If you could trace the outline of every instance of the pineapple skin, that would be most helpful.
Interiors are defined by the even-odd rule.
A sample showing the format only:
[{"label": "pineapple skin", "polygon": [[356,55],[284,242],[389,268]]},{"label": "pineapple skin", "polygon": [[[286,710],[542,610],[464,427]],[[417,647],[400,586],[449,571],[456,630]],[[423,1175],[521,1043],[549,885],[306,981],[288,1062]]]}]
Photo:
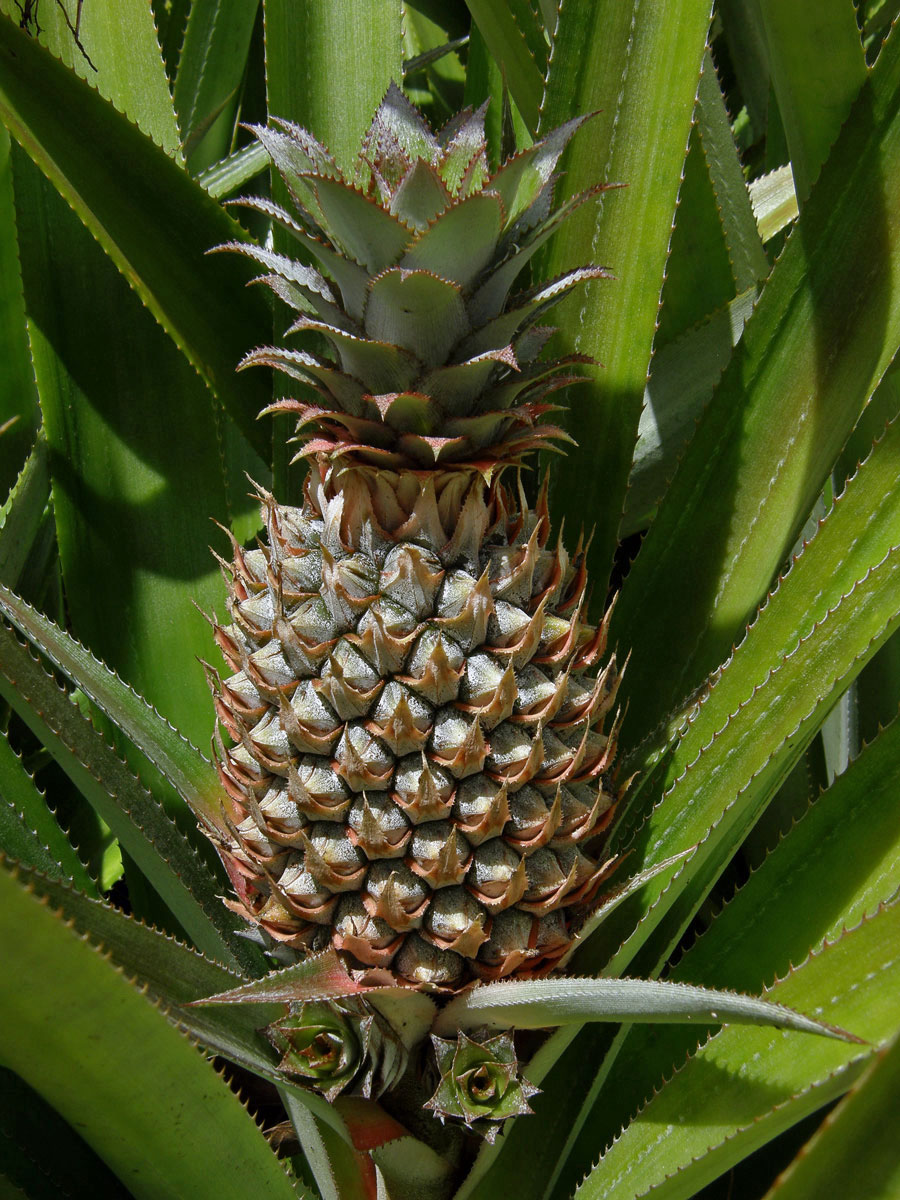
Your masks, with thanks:
[{"label": "pineapple skin", "polygon": [[214,685],[218,715],[233,744],[219,743],[218,770],[231,804],[230,839],[219,846],[238,898],[230,906],[279,942],[313,951],[332,943],[350,965],[375,979],[453,991],[472,981],[547,973],[560,960],[609,869],[602,859],[602,835],[614,811],[615,726],[603,733],[620,678],[614,655],[601,672],[608,616],[596,630],[582,620],[587,583],[580,551],[571,560],[561,544],[550,547],[545,491],[533,510],[497,478],[488,484],[477,471],[387,472],[318,460],[310,472],[301,509],[281,506],[267,493],[260,495],[269,546],[249,552],[234,544],[229,625],[216,627],[217,640],[234,674]]},{"label": "pineapple skin", "polygon": [[436,135],[393,84],[346,171],[308,132],[286,122],[254,130],[284,181],[292,213],[262,197],[242,200],[289,233],[299,247],[299,260],[246,242],[227,245],[269,272],[260,278],[296,315],[285,336],[301,343],[256,348],[240,364],[273,367],[301,386],[270,408],[295,414],[300,452],[311,464],[301,508],[288,508],[259,491],[268,544],[249,552],[234,544],[228,578],[230,623],[215,630],[232,674],[223,681],[210,671],[220,725],[216,759],[226,800],[226,830],[218,848],[237,892],[231,906],[273,938],[306,951],[331,945],[370,981],[452,991],[475,981],[548,972],[560,961],[611,865],[603,860],[603,832],[614,810],[615,722],[604,732],[620,677],[614,655],[601,671],[609,614],[596,629],[585,623],[586,581],[581,545],[571,559],[561,544],[551,545],[545,487],[533,509],[507,481],[529,451],[567,436],[545,421],[548,394],[580,377],[569,370],[585,358],[540,359],[552,329],[538,323],[549,308],[582,284],[606,277],[604,268],[588,265],[514,295],[525,266],[566,217],[604,185],[553,208],[556,164],[582,118],[558,129],[490,171],[482,109],[463,111]]}]

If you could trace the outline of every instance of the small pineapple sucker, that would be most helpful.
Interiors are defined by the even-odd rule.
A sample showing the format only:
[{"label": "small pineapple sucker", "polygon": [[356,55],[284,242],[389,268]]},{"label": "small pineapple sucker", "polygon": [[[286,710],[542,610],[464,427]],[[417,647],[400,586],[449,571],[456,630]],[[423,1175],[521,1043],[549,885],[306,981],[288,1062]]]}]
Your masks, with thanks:
[{"label": "small pineapple sucker", "polygon": [[511,297],[512,287],[530,258],[587,193],[557,210],[552,205],[555,165],[581,120],[572,121],[490,173],[485,147],[484,109],[460,113],[436,136],[394,85],[377,111],[349,177],[308,132],[284,122],[254,130],[295,200],[293,215],[262,199],[243,200],[292,232],[310,266],[246,242],[229,246],[265,267],[263,279],[296,313],[286,336],[314,333],[333,348],[329,359],[289,345],[256,348],[241,365],[270,365],[298,381],[298,395],[271,407],[295,413],[309,471],[301,507],[286,507],[261,491],[267,546],[234,552],[230,573],[229,622],[216,632],[232,674],[214,687],[219,718],[218,768],[230,811],[228,844],[219,848],[237,894],[231,906],[275,940],[309,950],[333,944],[352,970],[433,990],[454,990],[473,980],[546,973],[560,960],[604,879],[603,834],[614,808],[615,725],[603,731],[620,680],[614,656],[603,667],[608,617],[595,629],[585,619],[586,578],[581,548],[572,556],[551,539],[545,486],[533,508],[505,477],[527,452],[564,434],[542,422],[548,392],[570,381],[577,356],[547,362],[538,358],[550,331],[537,323],[548,306],[603,269],[587,266]]}]

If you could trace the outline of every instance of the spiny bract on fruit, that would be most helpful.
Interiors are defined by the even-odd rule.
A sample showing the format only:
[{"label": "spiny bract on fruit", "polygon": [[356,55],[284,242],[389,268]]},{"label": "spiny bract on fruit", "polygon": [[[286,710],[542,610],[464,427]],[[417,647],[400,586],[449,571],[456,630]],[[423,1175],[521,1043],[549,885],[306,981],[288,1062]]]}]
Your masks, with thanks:
[{"label": "spiny bract on fruit", "polygon": [[461,113],[436,137],[393,85],[374,117],[348,177],[308,132],[287,123],[254,130],[287,184],[297,217],[266,200],[243,200],[295,235],[301,254],[322,270],[248,243],[229,245],[267,268],[263,280],[299,314],[287,333],[312,333],[331,344],[334,359],[280,346],[254,349],[243,363],[272,365],[301,383],[304,398],[279,400],[272,408],[297,413],[302,454],[312,459],[302,507],[287,507],[260,491],[269,545],[249,551],[233,545],[228,626],[217,626],[217,639],[234,674],[223,681],[211,673],[219,718],[234,744],[218,746],[219,773],[232,810],[221,852],[237,893],[235,909],[278,941],[314,950],[330,943],[371,979],[453,990],[475,979],[544,973],[559,962],[606,874],[602,836],[614,809],[615,729],[603,732],[620,678],[614,655],[601,671],[608,617],[596,629],[585,623],[586,581],[581,544],[572,557],[551,541],[545,489],[533,507],[500,480],[503,469],[561,432],[542,423],[548,391],[573,380],[568,368],[581,359],[537,360],[551,330],[536,323],[547,308],[576,285],[605,273],[586,266],[510,299],[512,285],[531,256],[590,191],[553,210],[554,166],[581,120],[573,121],[489,172],[482,111]]}]

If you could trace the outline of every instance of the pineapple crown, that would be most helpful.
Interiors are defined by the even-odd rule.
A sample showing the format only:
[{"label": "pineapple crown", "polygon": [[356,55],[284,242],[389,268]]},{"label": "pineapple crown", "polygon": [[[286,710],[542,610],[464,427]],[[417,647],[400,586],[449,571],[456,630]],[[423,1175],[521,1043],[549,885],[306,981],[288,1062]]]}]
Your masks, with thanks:
[{"label": "pineapple crown", "polygon": [[277,128],[251,127],[284,180],[295,214],[261,197],[233,201],[261,212],[295,237],[303,261],[245,242],[218,247],[243,253],[267,270],[259,279],[298,314],[284,336],[313,333],[329,343],[333,358],[285,346],[263,346],[248,353],[239,366],[271,366],[313,390],[317,398],[283,398],[263,410],[295,413],[301,456],[317,454],[390,468],[432,469],[437,465],[468,464],[489,472],[495,464],[521,461],[524,451],[568,437],[560,429],[537,421],[554,407],[545,401],[549,392],[582,378],[569,368],[592,360],[580,355],[537,361],[552,329],[537,323],[547,310],[580,283],[609,276],[603,268],[587,265],[513,296],[512,287],[528,261],[578,205],[610,185],[597,185],[553,209],[554,171],[566,144],[586,118],[575,118],[490,172],[484,127],[485,107],[463,110],[436,135],[395,84],[391,84],[371,123],[350,173],[342,173],[331,154],[304,129],[282,120]]}]

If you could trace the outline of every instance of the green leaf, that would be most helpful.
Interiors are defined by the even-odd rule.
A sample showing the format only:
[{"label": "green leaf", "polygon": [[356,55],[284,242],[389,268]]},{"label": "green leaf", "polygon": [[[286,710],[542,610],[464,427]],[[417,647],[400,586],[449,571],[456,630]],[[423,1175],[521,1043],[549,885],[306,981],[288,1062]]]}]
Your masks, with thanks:
[{"label": "green leaf", "polygon": [[892,1044],[881,1052],[837,1108],[829,1114],[822,1126],[767,1195],[767,1200],[801,1200],[818,1195],[852,1195],[855,1200],[884,1200],[900,1193],[900,1161],[896,1147],[896,1114],[900,1105],[900,1039],[895,1038]]},{"label": "green leaf", "polygon": [[[900,597],[896,581],[900,574],[900,491],[895,484],[900,468],[900,420],[889,429],[776,591],[740,646],[692,714],[686,730],[644,795],[638,794],[635,810],[624,819],[619,838],[647,809],[649,796],[664,795],[637,836],[643,867],[697,843],[698,848],[665,892],[656,880],[616,911],[596,937],[612,949],[623,936],[629,941],[617,959],[623,966],[660,921],[663,928],[639,962],[638,972],[653,971],[663,941],[669,943],[684,925],[798,758],[830,708],[900,621]],[[580,969],[592,970],[589,952]]]},{"label": "green leaf", "polygon": [[[900,813],[895,799],[900,781],[900,717],[880,735],[816,801],[774,849],[676,967],[673,978],[703,981],[725,979],[729,987],[757,989],[764,981],[786,973],[792,964],[824,943],[837,939],[844,928],[853,927],[900,889]],[[802,924],[795,920],[798,910],[805,914]]]},{"label": "green leaf", "polygon": [[[399,0],[360,5],[353,0],[329,0],[329,4],[310,4],[299,7],[291,0],[267,0],[265,7],[266,35],[266,80],[269,114],[297,122],[330,148],[342,170],[350,167],[357,156],[362,138],[391,81],[399,82],[402,76],[401,22],[403,9]],[[352,79],[352,86],[339,86],[344,79]],[[302,61],[305,70],[296,69]]]},{"label": "green leaf", "polygon": [[611,0],[567,0],[560,13],[542,116],[542,128],[550,129],[576,115],[602,110],[567,153],[561,195],[573,195],[598,182],[621,182],[628,186],[604,197],[598,209],[584,207],[562,227],[541,262],[541,276],[553,276],[583,263],[586,245],[614,273],[617,283],[590,286],[554,314],[554,324],[560,326],[559,349],[587,353],[604,365],[591,384],[572,397],[567,426],[581,444],[563,464],[553,465],[555,519],[576,530],[585,519],[595,524],[590,567],[602,590],[614,552],[643,398],[678,192],[710,17],[708,0],[682,0],[662,6],[647,20],[637,4]]},{"label": "green leaf", "polygon": [[760,237],[763,242],[768,242],[773,236],[796,218],[799,210],[790,165],[775,169],[751,182],[749,186],[749,194]]},{"label": "green leaf", "polygon": [[[75,40],[67,18],[70,14],[62,6],[42,4],[40,11],[41,40],[54,56],[93,87],[168,154],[180,161],[178,129],[150,6],[143,0],[117,0],[115,6],[84,4],[79,13],[79,41],[89,57],[88,62]],[[21,6],[14,0],[0,0],[0,9],[18,23]]]},{"label": "green leaf", "polygon": [[27,454],[40,420],[27,340],[24,303],[19,265],[12,183],[10,140],[6,130],[0,127],[0,426],[11,420],[15,422],[0,435],[2,450],[0,457],[0,494],[4,494],[14,483],[17,471]]},{"label": "green leaf", "polygon": [[[129,1200],[131,1195],[70,1126],[31,1088],[13,1072],[0,1068],[0,1195],[11,1200],[58,1200],[62,1194],[74,1200],[94,1200],[99,1194],[110,1200]],[[47,1154],[48,1146],[52,1146],[53,1154]],[[17,1185],[22,1191],[8,1190]]]},{"label": "green leaf", "polygon": [[[377,4],[360,4],[353,0],[329,0],[328,4],[297,4],[292,0],[265,0],[266,92],[268,115],[296,122],[329,147],[340,167],[349,170],[356,159],[364,135],[391,82],[402,78],[401,0],[382,0]],[[299,501],[299,483],[289,465],[293,454],[284,436],[275,439],[273,464],[276,490],[283,502]],[[296,245],[287,234],[275,229],[275,250],[296,252]],[[272,178],[272,197],[283,205],[287,200],[286,190],[279,177]],[[353,86],[336,86],[336,81],[352,78]]]},{"label": "green leaf", "polygon": [[583,285],[593,280],[609,278],[608,273],[601,267],[584,267],[578,268],[533,289],[520,298],[525,302],[515,308],[510,308],[468,337],[459,348],[459,356],[473,357],[491,350],[500,350],[510,343],[520,328],[528,326],[574,289],[584,291]]},{"label": "green leaf", "polygon": [[136,979],[168,1007],[184,1004],[204,994],[210,989],[232,986],[243,978],[232,970],[205,957],[201,953],[95,897],[88,896],[67,881],[25,870],[20,867],[18,873],[20,880],[39,896],[45,897],[54,912],[60,912],[76,931],[104,950],[108,957],[130,977]]},{"label": "green leaf", "polygon": [[40,1093],[78,1131],[137,1198],[179,1200],[186,1196],[224,1200],[253,1193],[287,1200],[296,1193],[256,1125],[234,1094],[195,1050],[121,973],[5,871],[0,872],[0,929],[5,969],[0,980],[0,1060]]},{"label": "green leaf", "polygon": [[562,154],[574,135],[589,118],[584,114],[580,114],[554,128],[538,141],[508,158],[490,180],[490,190],[499,193],[506,213],[505,225],[506,229],[534,204],[553,175]]},{"label": "green leaf", "polygon": [[221,828],[221,800],[215,772],[207,759],[163,717],[80,644],[0,584],[0,610],[65,674],[75,683],[146,756],[180,794],[198,818],[205,821],[214,829]]},{"label": "green leaf", "polygon": [[707,50],[698,90],[697,115],[703,148],[713,188],[719,207],[726,243],[729,251],[736,289],[739,293],[753,287],[769,274],[769,266],[756,224],[724,101],[711,54]]},{"label": "green leaf", "polygon": [[485,132],[488,158],[491,169],[496,169],[501,159],[501,153],[504,99],[504,83],[500,66],[491,54],[477,25],[472,23],[468,49],[464,103],[476,110],[488,101],[485,116]]},{"label": "green leaf", "polygon": [[[668,978],[756,993],[828,941],[833,941],[894,895],[900,887],[900,813],[896,801],[900,778],[900,720],[894,722],[805,813],[695,942],[687,948]],[[689,1029],[631,1028],[622,1046],[600,1069],[605,1103],[599,1104],[586,1085],[582,1132],[574,1160],[586,1161],[599,1146],[613,1140],[621,1127],[696,1045],[698,1037]]]},{"label": "green leaf", "polygon": [[529,36],[525,35],[514,14],[515,10],[528,7],[520,4],[501,3],[496,0],[466,0],[467,5],[491,55],[499,65],[512,97],[532,135],[536,134],[541,115],[540,109],[544,86],[542,68],[534,53],[536,49],[533,14],[528,9],[529,24],[525,24]]},{"label": "green leaf", "polygon": [[830,613],[852,598],[854,588],[882,566],[900,541],[900,419],[895,419],[884,431],[867,458],[780,581],[731,660],[716,677],[690,723],[670,765],[669,778],[674,779],[692,761],[729,715],[748,702],[754,689],[764,684],[769,674],[807,638],[816,636],[819,623],[827,622]]},{"label": "green leaf", "polygon": [[[246,494],[245,470],[259,477],[263,464],[251,456],[194,371],[66,205],[19,152],[15,175],[20,247],[34,361],[49,447],[57,533],[69,617],[73,630],[202,745],[213,730],[213,715],[202,670],[174,673],[172,663],[213,657],[213,634],[194,605],[209,610],[221,602],[222,580],[208,550],[209,532],[200,521],[184,522],[190,507],[231,525],[233,510],[253,511]],[[84,29],[94,48],[105,47],[97,61],[97,83],[108,99],[169,150],[178,150],[177,129],[152,21],[145,0],[126,0],[113,15],[91,17]],[[58,27],[50,46],[72,48],[69,30]],[[127,52],[117,52],[130,16],[134,25]],[[206,451],[218,443],[219,455]]]},{"label": "green leaf", "polygon": [[46,799],[11,746],[5,734],[0,733],[0,849],[4,855],[51,875],[70,879],[84,891],[93,896],[97,895],[96,885],[47,806]]},{"label": "green leaf", "polygon": [[[661,1200],[689,1196],[783,1130],[848,1089],[859,1076],[873,1053],[834,1040],[808,1039],[800,1052],[793,1034],[730,1026],[711,1038],[649,1102],[602,1157],[577,1193],[578,1200],[602,1196],[604,1200],[631,1200],[653,1188]],[[900,905],[894,904],[845,934],[768,991],[771,1000],[817,1013],[822,1019],[849,1027],[876,1045],[891,1037],[900,1022],[900,961],[895,953],[900,930]]]},{"label": "green leaf", "polygon": [[239,90],[244,77],[258,5],[244,0],[196,0],[191,6],[179,59],[173,98],[180,125],[183,147],[191,173],[195,175],[228,153],[233,135]]},{"label": "green leaf", "polygon": [[659,328],[655,336],[651,372],[660,353],[713,312],[718,311],[734,299],[736,285],[728,246],[725,239],[721,209],[717,199],[705,154],[699,125],[695,124],[691,131],[683,172],[660,302]]},{"label": "green leaf", "polygon": [[220,902],[220,886],[161,807],[48,674],[6,626],[0,627],[0,692],[34,730],[142,870],[178,920],[200,948],[255,973],[262,960],[258,950],[235,933],[236,922]]},{"label": "green leaf", "polygon": [[[753,294],[757,284],[769,273],[769,264],[764,252],[712,56],[707,49],[699,83],[695,119],[685,166],[662,299],[651,373],[656,373],[661,350],[664,354],[672,338],[733,300],[736,295]],[[628,505],[635,503],[629,489]],[[735,344],[741,328],[735,328]],[[640,418],[643,425],[647,407]]]},{"label": "green leaf", "polygon": [[647,527],[699,419],[741,335],[744,324],[755,303],[756,289],[751,289],[740,294],[728,305],[660,349],[654,356],[644,398],[625,508],[619,533],[623,537]]},{"label": "green leaf", "polygon": [[370,275],[380,272],[395,262],[410,239],[410,231],[394,216],[373,199],[368,198],[349,184],[323,177],[315,179],[314,188],[327,229],[342,245],[349,256],[366,268]]},{"label": "green leaf", "polygon": [[900,239],[892,238],[884,206],[900,182],[900,149],[892,135],[900,122],[900,42],[888,42],[860,95],[808,203],[766,285],[723,379],[707,409],[626,582],[613,622],[611,637],[634,651],[624,687],[630,706],[623,730],[648,729],[723,661],[789,552],[856,417],[900,345],[900,294],[893,281],[900,268]]},{"label": "green leaf", "polygon": [[440,175],[425,159],[419,159],[398,188],[391,203],[391,210],[407,225],[416,229],[425,229],[432,220],[448,205],[448,194]]},{"label": "green leaf", "polygon": [[[346,1131],[340,1132],[326,1122],[295,1095],[282,1091],[282,1099],[316,1181],[322,1200],[372,1200],[371,1174],[372,1168],[365,1155],[355,1150]],[[340,1117],[335,1110],[334,1116],[340,1122]]]},{"label": "green leaf", "polygon": [[[461,288],[469,288],[491,259],[495,252],[501,228],[501,205],[496,196],[489,193],[474,194],[451,208],[424,233],[420,236],[398,264],[401,268],[425,270],[457,283]],[[460,241],[465,236],[466,254],[460,254]]]},{"label": "green leaf", "polygon": [[206,994],[238,983],[241,977],[180,942],[102,902],[92,900],[70,886],[20,869],[20,875],[38,895],[43,896],[73,924],[75,929],[104,950],[114,964],[139,983],[168,1010],[171,1019],[206,1048],[287,1091],[345,1137],[343,1123],[324,1098],[285,1080],[277,1068],[275,1051],[259,1031],[284,1013],[283,1004],[274,1002],[255,1006],[204,1009],[190,1006]]},{"label": "green leaf", "polygon": [[854,9],[842,0],[823,0],[812,9],[802,0],[760,0],[759,6],[766,35],[768,61],[787,140],[797,195],[803,205],[856,96],[866,78],[866,66]]},{"label": "green leaf", "polygon": [[256,142],[241,148],[208,168],[199,175],[197,181],[214,199],[220,199],[233,194],[269,167],[269,159],[263,146]]},{"label": "green leaf", "polygon": [[50,496],[50,483],[47,460],[47,445],[43,433],[39,432],[33,448],[0,514],[0,581],[12,588],[16,587],[33,550]]},{"label": "green leaf", "polygon": [[221,604],[224,583],[209,549],[211,526],[202,520],[185,521],[185,513],[192,510],[230,525],[235,513],[254,512],[241,468],[259,475],[264,465],[251,457],[197,375],[150,316],[105,255],[33,166],[20,155],[16,174],[17,198],[22,208],[20,234],[30,334],[48,444],[58,542],[71,624],[76,634],[199,742],[207,742],[214,726],[205,678],[195,659],[214,655],[213,634],[195,604],[208,611]]},{"label": "green leaf", "polygon": [[241,266],[229,256],[205,256],[209,247],[241,236],[240,228],[172,160],[95,92],[55,60],[6,18],[0,22],[0,117],[74,210],[165,329],[233,415],[247,439],[265,457],[267,440],[254,416],[270,399],[262,380],[235,379],[234,366],[243,348],[265,340],[269,321],[266,306],[254,291],[246,291]]},{"label": "green leaf", "polygon": [[448,1002],[435,1020],[435,1034],[446,1037],[456,1029],[474,1029],[483,1025],[491,1029],[531,1029],[596,1020],[609,1021],[762,1024],[855,1041],[859,1039],[811,1019],[755,997],[657,980],[568,978],[548,980],[502,981],[478,987]]},{"label": "green leaf", "polygon": [[366,315],[366,330],[368,335],[379,340],[401,346],[416,354],[420,361],[427,366],[437,366],[445,362],[453,345],[468,331],[467,314],[459,286],[425,271],[406,271],[400,267],[384,271],[372,284]]}]

